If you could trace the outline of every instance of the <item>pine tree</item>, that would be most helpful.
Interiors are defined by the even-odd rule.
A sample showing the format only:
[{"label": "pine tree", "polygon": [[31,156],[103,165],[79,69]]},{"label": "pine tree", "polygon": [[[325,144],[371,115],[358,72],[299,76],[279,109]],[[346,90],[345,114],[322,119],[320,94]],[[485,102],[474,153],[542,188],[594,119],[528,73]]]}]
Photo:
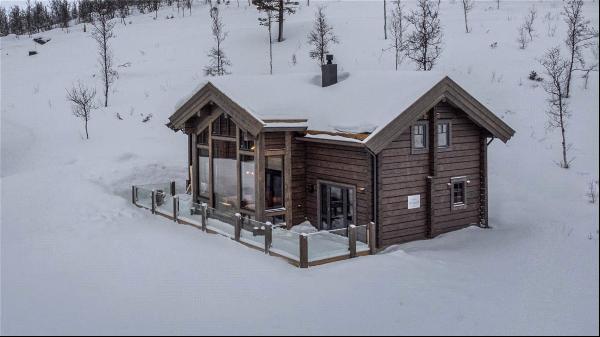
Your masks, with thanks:
[{"label": "pine tree", "polygon": [[23,27],[22,12],[18,5],[14,5],[11,9],[10,11],[9,18],[9,24],[10,32],[14,34],[19,35],[23,34],[24,30]]}]

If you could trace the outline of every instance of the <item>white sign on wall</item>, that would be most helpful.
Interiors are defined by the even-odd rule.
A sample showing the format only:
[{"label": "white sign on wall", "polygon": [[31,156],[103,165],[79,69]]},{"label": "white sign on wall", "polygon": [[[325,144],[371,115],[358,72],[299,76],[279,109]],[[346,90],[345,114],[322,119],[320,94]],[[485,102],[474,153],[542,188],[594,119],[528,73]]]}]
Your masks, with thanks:
[{"label": "white sign on wall", "polygon": [[412,195],[408,196],[408,209],[413,209],[420,208],[420,195],[418,194],[416,195]]}]

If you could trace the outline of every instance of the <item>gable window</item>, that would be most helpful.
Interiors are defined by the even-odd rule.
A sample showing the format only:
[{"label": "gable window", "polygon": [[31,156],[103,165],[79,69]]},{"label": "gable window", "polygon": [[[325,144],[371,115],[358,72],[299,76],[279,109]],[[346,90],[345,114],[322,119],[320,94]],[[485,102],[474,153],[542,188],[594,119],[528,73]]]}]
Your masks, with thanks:
[{"label": "gable window", "polygon": [[451,206],[453,210],[464,209],[467,205],[467,177],[457,177],[451,179]]},{"label": "gable window", "polygon": [[216,136],[231,137],[235,138],[236,134],[236,126],[232,119],[227,114],[223,113],[218,118],[213,121],[212,128],[212,134]]},{"label": "gable window", "polygon": [[266,156],[265,179],[265,209],[275,209],[284,207],[284,187],[283,164],[284,160],[283,156]]},{"label": "gable window", "polygon": [[439,122],[437,126],[438,147],[443,147],[441,148],[449,147],[450,143],[450,123],[448,122]]},{"label": "gable window", "polygon": [[253,136],[250,133],[243,131],[240,130],[240,150],[253,152],[255,148],[255,140]]},{"label": "gable window", "polygon": [[412,150],[427,150],[427,126],[426,122],[422,122],[412,126]]}]

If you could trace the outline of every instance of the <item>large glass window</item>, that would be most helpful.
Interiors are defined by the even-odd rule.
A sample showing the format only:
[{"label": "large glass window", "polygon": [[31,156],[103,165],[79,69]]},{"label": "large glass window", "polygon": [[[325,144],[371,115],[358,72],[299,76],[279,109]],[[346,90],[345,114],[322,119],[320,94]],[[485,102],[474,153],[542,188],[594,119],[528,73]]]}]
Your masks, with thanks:
[{"label": "large glass window", "polygon": [[254,156],[242,155],[240,157],[241,166],[240,164],[241,188],[241,208],[248,210],[255,211],[255,165]]},{"label": "large glass window", "polygon": [[204,148],[198,148],[198,177],[199,175],[198,184],[198,190],[200,195],[207,198],[209,194],[209,150]]},{"label": "large glass window", "polygon": [[229,209],[234,211],[237,207],[237,175],[236,146],[235,142],[213,139],[213,185],[214,204],[215,208],[225,210]]},{"label": "large glass window", "polygon": [[232,137],[236,137],[236,125],[227,114],[221,114],[218,118],[213,121],[212,128],[212,134],[217,136]]},{"label": "large glass window", "polygon": [[283,156],[266,156],[265,179],[265,205],[266,209],[280,208],[284,207],[284,173]]}]

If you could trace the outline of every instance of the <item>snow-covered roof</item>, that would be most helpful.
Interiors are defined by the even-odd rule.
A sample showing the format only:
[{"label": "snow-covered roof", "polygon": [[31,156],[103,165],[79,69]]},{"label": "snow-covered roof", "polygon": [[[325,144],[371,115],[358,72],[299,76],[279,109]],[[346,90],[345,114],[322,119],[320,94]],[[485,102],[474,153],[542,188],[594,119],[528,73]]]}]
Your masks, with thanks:
[{"label": "snow-covered roof", "polygon": [[[228,104],[247,114],[259,129],[277,127],[281,128],[302,126],[308,130],[321,131],[323,137],[331,138],[331,135],[356,134],[365,134],[359,140],[367,145],[374,144],[375,136],[413,106],[427,94],[431,96],[433,88],[452,87],[456,97],[468,98],[469,104],[477,106],[478,113],[485,119],[481,122],[497,133],[504,142],[515,132],[463,90],[444,73],[416,71],[409,72],[399,71],[397,72],[356,72],[340,74],[338,83],[327,87],[322,87],[320,74],[309,73],[276,75],[242,76],[231,75],[212,78],[202,83],[179,103],[169,125],[173,128],[180,128],[191,108],[197,106],[195,102],[205,96],[202,90],[211,87],[227,98]],[[320,137],[319,132],[312,132],[311,137]],[[426,97],[430,100],[438,97]]]},{"label": "snow-covered roof", "polygon": [[208,81],[259,120],[278,119],[306,119],[308,129],[313,130],[355,133],[375,133],[406,109],[426,92],[445,77],[443,74],[432,72],[355,72],[340,74],[338,83],[325,88],[321,86],[321,76],[313,74],[297,74],[254,76],[225,76],[212,79]]}]

